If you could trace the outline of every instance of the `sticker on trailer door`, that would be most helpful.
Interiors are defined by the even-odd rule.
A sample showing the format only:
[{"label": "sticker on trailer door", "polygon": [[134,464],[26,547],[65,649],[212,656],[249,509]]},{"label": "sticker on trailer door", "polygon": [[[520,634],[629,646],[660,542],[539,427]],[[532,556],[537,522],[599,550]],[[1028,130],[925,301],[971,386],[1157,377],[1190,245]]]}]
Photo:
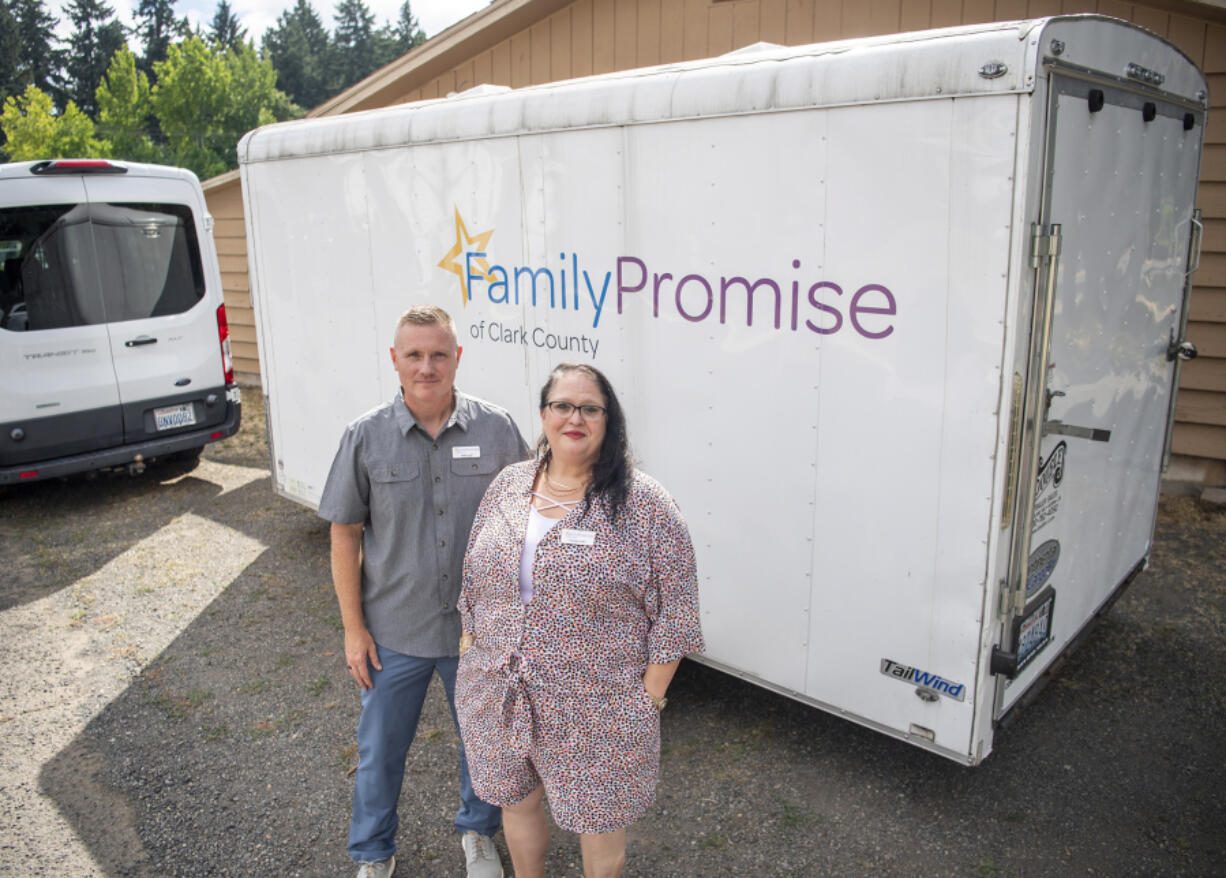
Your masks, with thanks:
[{"label": "sticker on trailer door", "polygon": [[1053,520],[1059,511],[1061,500],[1060,487],[1064,477],[1067,448],[1066,442],[1060,441],[1041,465],[1036,479],[1034,511],[1032,521],[1032,533],[1036,532]]},{"label": "sticker on trailer door", "polygon": [[1057,565],[1060,554],[1060,542],[1053,539],[1045,542],[1032,552],[1029,560],[1025,594],[1027,600],[1034,596],[1043,585],[1049,580]]}]

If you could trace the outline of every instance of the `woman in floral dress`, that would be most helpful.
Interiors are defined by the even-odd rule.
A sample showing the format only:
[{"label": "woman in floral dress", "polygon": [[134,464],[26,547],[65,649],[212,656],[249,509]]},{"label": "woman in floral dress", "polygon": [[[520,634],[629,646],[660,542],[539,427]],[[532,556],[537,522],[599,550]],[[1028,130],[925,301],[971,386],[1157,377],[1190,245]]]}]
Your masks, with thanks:
[{"label": "woman in floral dress", "polygon": [[460,606],[463,624],[456,702],[474,788],[481,798],[504,808],[504,830],[517,878],[542,878],[550,833],[542,802],[546,796],[557,825],[579,834],[587,878],[616,878],[625,864],[626,828],[643,814],[654,798],[659,762],[659,712],[681,656],[703,649],[698,610],[696,567],[690,536],[676,504],[658,482],[632,467],[622,409],[606,377],[591,365],[558,365],[542,390],[539,407],[543,430],[537,459],[507,467],[489,487],[475,519],[466,556]]}]

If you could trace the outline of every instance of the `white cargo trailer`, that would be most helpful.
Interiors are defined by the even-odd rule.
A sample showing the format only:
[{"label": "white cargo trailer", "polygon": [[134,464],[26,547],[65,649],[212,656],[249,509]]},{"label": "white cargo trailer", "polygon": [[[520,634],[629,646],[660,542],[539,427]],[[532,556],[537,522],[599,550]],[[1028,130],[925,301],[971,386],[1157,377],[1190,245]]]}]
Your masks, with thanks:
[{"label": "white cargo trailer", "polygon": [[1194,203],[1207,106],[1206,79],[1180,51],[1154,34],[1111,18],[1077,16],[967,27],[794,48],[759,44],[718,58],[520,89],[483,86],[451,97],[358,114],[273,125],[248,134],[239,145],[252,282],[277,491],[314,506],[344,423],[396,391],[385,353],[396,316],[412,302],[440,304],[456,317],[464,349],[460,386],[509,407],[527,436],[539,432],[535,394],[557,361],[588,360],[607,372],[624,399],[637,458],[679,498],[698,550],[708,664],[968,764],[990,753],[995,728],[1147,560],[1180,360],[1196,353],[1184,339],[1187,297],[1200,239]]}]

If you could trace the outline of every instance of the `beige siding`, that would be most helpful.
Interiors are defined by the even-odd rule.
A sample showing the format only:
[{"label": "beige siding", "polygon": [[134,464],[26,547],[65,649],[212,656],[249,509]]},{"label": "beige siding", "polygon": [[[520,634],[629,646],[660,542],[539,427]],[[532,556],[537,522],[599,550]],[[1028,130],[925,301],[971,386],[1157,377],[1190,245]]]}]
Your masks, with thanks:
[{"label": "beige siding", "polygon": [[259,369],[254,320],[247,273],[247,255],[241,190],[236,180],[233,185],[210,190],[205,193],[209,211],[215,222],[213,235],[221,270],[227,318],[231,334],[231,348],[236,376],[243,382],[258,381]]},{"label": "beige siding", "polygon": [[[1204,253],[1190,308],[1189,338],[1200,348],[1201,357],[1185,367],[1172,450],[1179,454],[1226,462],[1226,10],[1175,0],[1168,3],[1135,4],[1113,0],[576,0],[572,3],[540,2],[541,13],[514,32],[504,28],[441,74],[437,69],[417,80],[410,64],[391,93],[401,102],[438,97],[485,82],[517,87],[641,66],[714,56],[762,40],[794,45],[875,34],[1067,13],[1093,12],[1131,20],[1171,40],[1210,76],[1212,104],[1198,200],[1206,221]],[[210,207],[219,221],[217,235],[234,335],[236,366],[253,375],[258,371],[245,277],[245,242],[237,224],[222,225],[222,220],[242,219],[236,183],[209,194]]]}]

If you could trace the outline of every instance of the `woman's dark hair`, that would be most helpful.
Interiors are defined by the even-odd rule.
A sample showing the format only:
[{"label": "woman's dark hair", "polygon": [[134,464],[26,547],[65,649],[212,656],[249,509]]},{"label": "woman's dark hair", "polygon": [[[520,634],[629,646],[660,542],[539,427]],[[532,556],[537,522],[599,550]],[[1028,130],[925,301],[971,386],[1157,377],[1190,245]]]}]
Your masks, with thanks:
[{"label": "woman's dark hair", "polygon": [[[556,365],[540,392],[540,411],[544,411],[554,384],[564,374],[576,372],[587,376],[597,385],[605,401],[606,414],[604,439],[597,459],[593,466],[592,479],[585,495],[584,515],[589,511],[594,499],[599,498],[611,521],[615,521],[618,512],[627,500],[631,474],[633,467],[624,414],[613,388],[606,376],[599,370],[587,364],[569,362]],[[540,457],[540,467],[546,467],[553,455],[543,432],[537,446]]]}]

